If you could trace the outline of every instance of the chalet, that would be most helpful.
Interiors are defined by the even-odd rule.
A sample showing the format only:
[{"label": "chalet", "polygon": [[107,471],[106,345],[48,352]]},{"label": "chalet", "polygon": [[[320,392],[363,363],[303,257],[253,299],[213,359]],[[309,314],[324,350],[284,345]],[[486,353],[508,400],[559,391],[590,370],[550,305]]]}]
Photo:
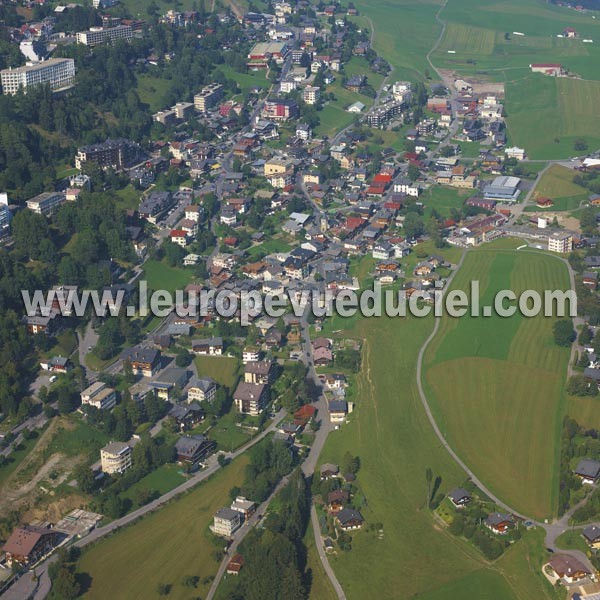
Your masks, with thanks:
[{"label": "chalet", "polygon": [[547,563],[556,576],[566,584],[571,584],[591,576],[591,572],[583,563],[573,556],[564,554],[554,554]]},{"label": "chalet", "polygon": [[244,381],[247,383],[268,385],[271,381],[272,365],[272,361],[268,360],[263,361],[251,361],[246,363],[244,367]]},{"label": "chalet", "polygon": [[326,463],[320,466],[320,474],[321,480],[325,480],[333,478],[338,477],[339,473],[339,466],[331,463]]},{"label": "chalet", "polygon": [[514,520],[512,516],[513,515],[496,512],[489,515],[484,521],[484,525],[493,532],[500,535],[504,535],[508,533],[509,528],[514,525]]},{"label": "chalet", "polygon": [[583,484],[595,484],[600,475],[600,462],[592,459],[581,459],[574,470],[575,475],[581,478]]},{"label": "chalet", "polygon": [[463,488],[456,488],[449,493],[448,497],[453,504],[457,508],[462,508],[471,502],[472,498],[471,494]]},{"label": "chalet", "polygon": [[64,534],[48,528],[28,525],[15,528],[3,547],[6,558],[6,565],[9,567],[25,567],[35,563],[57,546]]},{"label": "chalet", "polygon": [[366,84],[367,79],[365,75],[354,75],[348,79],[345,86],[348,90],[352,92],[359,93]]},{"label": "chalet", "polygon": [[360,512],[353,509],[348,508],[344,508],[338,512],[336,516],[336,520],[339,525],[341,529],[345,531],[359,529],[363,526],[364,520]]},{"label": "chalet", "polygon": [[347,385],[347,380],[345,374],[333,373],[331,374],[326,374],[324,377],[326,387],[331,390],[336,389],[344,389]]},{"label": "chalet", "polygon": [[331,423],[341,423],[345,422],[346,417],[348,413],[348,402],[344,400],[330,400],[328,404],[328,409]]},{"label": "chalet", "polygon": [[587,544],[593,549],[596,550],[600,549],[600,528],[597,524],[592,524],[585,527],[582,531],[582,535]]},{"label": "chalet", "polygon": [[340,512],[345,506],[349,499],[349,493],[344,490],[339,489],[328,493],[327,496],[327,507],[330,514],[336,514]]},{"label": "chalet", "polygon": [[436,268],[429,262],[421,262],[415,267],[414,272],[414,276],[426,276],[431,274]]},{"label": "chalet", "polygon": [[232,575],[237,576],[243,567],[244,565],[244,560],[241,554],[235,554],[230,560],[227,565],[226,571],[228,575]]},{"label": "chalet", "polygon": [[192,436],[183,436],[178,439],[175,445],[175,448],[178,462],[196,465],[216,450],[216,442],[203,435],[194,435]]},{"label": "chalet", "polygon": [[133,375],[141,375],[144,377],[153,377],[156,372],[159,368],[161,363],[161,355],[160,350],[148,348],[131,348],[125,350],[121,355],[121,360],[125,363],[130,364]]},{"label": "chalet", "polygon": [[204,419],[204,412],[198,403],[194,402],[186,405],[176,405],[169,411],[168,416],[173,418],[180,430],[181,431],[186,431],[192,428]]},{"label": "chalet", "polygon": [[545,197],[538,197],[536,201],[536,205],[540,208],[549,208],[553,206],[554,204],[553,200],[549,198]]},{"label": "chalet", "polygon": [[212,355],[219,356],[223,354],[224,345],[222,337],[214,337],[207,339],[200,339],[192,340],[192,350],[195,354],[206,355]]},{"label": "chalet", "polygon": [[326,366],[330,364],[333,360],[333,354],[330,348],[320,347],[314,350],[314,364],[317,366]]}]

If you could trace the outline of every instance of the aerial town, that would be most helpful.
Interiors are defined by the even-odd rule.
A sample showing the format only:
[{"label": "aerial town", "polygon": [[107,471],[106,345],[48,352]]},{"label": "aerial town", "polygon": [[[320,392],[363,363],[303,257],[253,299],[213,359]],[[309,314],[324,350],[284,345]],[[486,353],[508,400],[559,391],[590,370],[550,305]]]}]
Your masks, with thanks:
[{"label": "aerial town", "polygon": [[[430,6],[420,2],[261,2],[93,0],[93,4],[0,0],[0,568],[0,596],[8,600],[28,598],[359,598],[480,599],[483,588],[493,600],[600,599],[600,334],[600,131],[597,118],[600,84],[594,36],[600,26],[600,2],[508,1],[509,17],[490,1],[450,0]],[[488,305],[502,289],[517,292],[504,301],[526,315],[472,314],[464,318],[354,317],[294,308],[307,293],[339,298],[380,287],[423,308],[462,290],[473,295],[473,281]],[[285,299],[279,316],[223,310],[206,292],[251,295]],[[575,313],[529,317],[523,294],[573,291]],[[144,311],[148,295],[185,295],[187,313],[167,300],[165,314]],[[77,304],[90,291],[122,301],[121,312]]]}]

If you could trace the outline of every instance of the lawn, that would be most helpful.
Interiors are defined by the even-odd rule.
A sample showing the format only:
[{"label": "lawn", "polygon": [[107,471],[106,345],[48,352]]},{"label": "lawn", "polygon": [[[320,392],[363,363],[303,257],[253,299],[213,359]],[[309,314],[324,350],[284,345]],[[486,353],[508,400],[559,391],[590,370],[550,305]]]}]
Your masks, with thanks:
[{"label": "lawn", "polygon": [[201,424],[193,430],[193,433],[201,433],[206,435],[217,443],[217,449],[229,452],[231,452],[250,440],[252,433],[241,427],[237,426],[236,418],[238,414],[236,409],[233,406],[229,413],[220,417],[215,425],[211,426],[206,422]]},{"label": "lawn", "polygon": [[[517,600],[518,597],[512,589],[507,581],[500,573],[487,569],[482,569],[473,572],[462,578],[458,579],[431,592],[416,597],[417,600],[445,600],[457,598],[477,598],[477,600]],[[473,596],[474,590],[477,590],[477,596]]]},{"label": "lawn", "polygon": [[600,429],[600,399],[592,397],[568,396],[567,403],[567,414],[574,419],[582,426],[586,428]]},{"label": "lawn", "polygon": [[558,165],[552,165],[544,174],[535,188],[533,196],[533,200],[542,197],[550,198],[554,201],[554,205],[546,210],[552,211],[571,211],[579,207],[580,203],[588,199],[588,193],[586,189],[574,183],[573,178],[577,173],[571,169]]},{"label": "lawn", "polygon": [[506,85],[507,126],[511,142],[518,146],[525,148],[529,157],[536,159],[556,159],[579,155],[583,152],[574,150],[574,142],[579,139],[585,140],[590,148],[600,147],[600,122],[597,118],[597,107],[600,100],[600,82],[561,78],[552,78],[537,74],[532,74]]},{"label": "lawn", "polygon": [[283,253],[291,251],[292,246],[282,239],[271,239],[268,239],[264,242],[250,247],[247,252],[252,257],[262,253],[272,254],[273,253]]},{"label": "lawn", "polygon": [[447,217],[450,215],[450,209],[453,208],[460,210],[464,204],[465,200],[473,195],[473,190],[462,190],[454,188],[435,185],[425,192],[419,199],[425,206],[425,216],[429,217],[433,208],[441,215]]},{"label": "lawn", "polygon": [[182,290],[190,283],[193,278],[193,271],[175,267],[171,267],[163,262],[154,260],[148,260],[144,265],[144,274],[147,281],[148,289],[154,291],[161,290],[165,290],[172,293],[176,290]]},{"label": "lawn", "polygon": [[145,74],[137,76],[137,89],[141,102],[147,104],[151,112],[155,112],[167,108],[166,103],[166,95],[171,85],[169,80],[153,76],[149,74]]},{"label": "lawn", "polygon": [[238,362],[235,358],[231,358],[223,356],[209,356],[199,355],[194,360],[199,377],[208,376],[212,377],[218,384],[227,386],[231,390],[236,385],[238,377]]},{"label": "lawn", "polygon": [[121,496],[135,501],[137,492],[141,490],[149,491],[153,490],[162,495],[173,489],[185,481],[187,479],[180,473],[181,467],[175,464],[164,464],[154,471],[150,473],[134,484],[125,492]]},{"label": "lawn", "polygon": [[109,441],[109,436],[94,427],[90,426],[78,415],[70,415],[72,416],[61,417],[61,427],[58,428],[50,443],[45,451],[45,455],[49,456],[57,451],[69,457],[73,456],[86,455],[89,459],[94,461],[99,459],[99,449]]},{"label": "lawn", "polygon": [[304,540],[307,550],[307,575],[311,584],[310,589],[309,600],[337,600],[337,595],[321,563],[318,553],[311,523],[309,522],[307,531]]},{"label": "lawn", "polygon": [[141,193],[134,188],[133,185],[129,184],[124,188],[116,192],[117,199],[115,203],[118,208],[125,210],[129,209],[133,210],[138,208],[140,201]]},{"label": "lawn", "polygon": [[589,547],[585,541],[581,534],[581,530],[567,530],[558,537],[556,541],[557,547],[561,549],[570,549],[579,550],[585,554],[589,552]]},{"label": "lawn", "polygon": [[240,87],[242,94],[247,94],[251,88],[258,86],[266,90],[269,87],[270,83],[266,78],[266,70],[254,71],[250,71],[247,73],[240,73],[236,71],[231,67],[227,65],[219,65],[217,70],[223,73],[228,79],[232,79],[236,81]]},{"label": "lawn", "polygon": [[36,430],[36,435],[32,439],[24,440],[18,445],[18,449],[12,451],[10,455],[6,458],[6,462],[0,467],[0,487],[4,482],[19,466],[23,460],[27,457],[29,453],[34,447],[38,441],[42,430]]},{"label": "lawn", "polygon": [[[183,496],[173,501],[165,507],[96,544],[84,553],[77,568],[91,576],[91,585],[84,597],[91,600],[110,597],[115,599],[146,598],[158,597],[157,587],[160,582],[172,585],[169,598],[189,598],[195,596],[205,597],[210,585],[210,580],[203,584],[204,579],[215,575],[219,564],[214,555],[218,545],[213,543],[208,527],[215,511],[229,503],[228,491],[243,481],[243,473],[249,459],[243,456]],[[200,583],[197,589],[191,590],[182,585],[182,578],[188,575],[200,576]]]},{"label": "lawn", "polygon": [[[493,492],[515,509],[529,516],[540,518],[552,517],[556,510],[559,443],[560,428],[565,405],[564,386],[569,351],[555,345],[552,336],[553,319],[544,317],[526,318],[519,315],[504,319],[495,315],[490,318],[475,317],[443,318],[437,335],[426,352],[424,381],[430,403],[440,427],[450,444]],[[568,289],[567,268],[549,255],[506,251],[487,246],[469,253],[453,284],[453,288],[469,291],[470,281],[480,281],[481,306],[492,305],[495,293],[508,288],[518,294],[526,289],[543,290]]]}]

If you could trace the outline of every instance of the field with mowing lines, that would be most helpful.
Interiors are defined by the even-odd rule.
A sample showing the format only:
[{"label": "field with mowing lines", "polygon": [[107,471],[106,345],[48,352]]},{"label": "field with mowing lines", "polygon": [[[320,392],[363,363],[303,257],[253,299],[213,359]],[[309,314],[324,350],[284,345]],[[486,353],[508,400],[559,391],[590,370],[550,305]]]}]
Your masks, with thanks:
[{"label": "field with mowing lines", "polygon": [[[553,165],[544,174],[535,189],[533,197],[534,200],[541,197],[551,198],[554,202],[554,206],[549,208],[548,211],[567,210],[573,210],[579,206],[581,202],[587,199],[588,193],[586,189],[572,182],[576,172],[571,169],[558,165]],[[539,210],[536,206],[535,210]]]},{"label": "field with mowing lines", "polygon": [[[416,388],[415,367],[419,349],[432,330],[433,320],[416,318],[344,319],[337,317],[327,322],[327,332],[343,329],[343,336],[364,339],[363,366],[355,385],[357,404],[348,424],[331,433],[320,458],[320,462],[339,462],[347,450],[361,458],[358,482],[368,502],[363,514],[368,522],[382,522],[384,534],[381,540],[374,532],[360,531],[353,536],[352,551],[331,556],[330,561],[349,599],[380,598],[436,600],[442,598],[482,599],[480,583],[498,592],[493,600],[549,600],[557,597],[543,581],[539,568],[543,543],[537,535],[527,536],[507,552],[491,569],[473,547],[454,537],[437,525],[425,507],[427,491],[425,471],[428,467],[442,478],[440,490],[445,491],[464,482],[464,474],[449,457],[435,436],[423,410]],[[460,250],[445,248],[443,252],[454,263],[460,258]],[[494,248],[516,247],[520,242],[502,239]],[[446,590],[459,589],[460,597],[444,594]],[[423,563],[435,565],[435,569],[423,570]],[[496,574],[510,581],[508,588]],[[510,588],[519,590],[518,596],[510,592]],[[394,498],[392,511],[389,498]],[[464,582],[453,588],[456,581]]]},{"label": "field with mowing lines", "polygon": [[[569,351],[554,344],[552,336],[553,319],[543,317],[527,318],[516,315],[510,318],[483,317],[444,318],[437,335],[426,352],[424,381],[430,403],[440,426],[450,444],[491,490],[512,507],[526,515],[538,518],[550,517],[556,512],[558,443],[564,406],[564,383]],[[452,286],[469,292],[471,281],[479,281],[481,306],[491,305],[498,290],[511,289],[517,294],[527,289],[542,290],[568,289],[568,270],[555,258],[543,254],[503,251],[488,247],[469,253]]]},{"label": "field with mowing lines", "polygon": [[491,54],[494,50],[496,34],[493,30],[476,27],[472,27],[454,23],[450,23],[447,27],[443,41],[440,47],[440,52],[446,52],[452,50],[459,54],[486,55]]},{"label": "field with mowing lines", "polygon": [[[84,552],[77,569],[91,575],[91,586],[83,597],[89,600],[109,597],[114,599],[155,598],[159,596],[157,589],[159,583],[172,585],[168,598],[189,598],[191,594],[205,597],[211,582],[203,583],[206,578],[217,573],[218,563],[213,555],[218,546],[213,545],[208,527],[215,512],[229,501],[228,493],[231,488],[243,481],[245,467],[248,463],[247,457],[242,456],[188,493],[132,525],[99,542]],[[182,584],[182,578],[188,575],[198,575],[201,582],[193,592]]]},{"label": "field with mowing lines", "polygon": [[564,158],[581,153],[574,150],[574,142],[580,138],[585,139],[590,148],[600,147],[600,121],[597,117],[597,107],[600,102],[600,82],[576,80],[532,75],[506,85],[507,126],[511,142],[525,148],[530,158],[537,159],[549,159]]}]

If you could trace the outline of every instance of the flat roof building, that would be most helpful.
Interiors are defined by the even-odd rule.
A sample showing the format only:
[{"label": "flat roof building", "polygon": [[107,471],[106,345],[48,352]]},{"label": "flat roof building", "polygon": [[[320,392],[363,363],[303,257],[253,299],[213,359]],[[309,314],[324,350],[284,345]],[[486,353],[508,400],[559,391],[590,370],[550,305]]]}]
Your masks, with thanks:
[{"label": "flat roof building", "polygon": [[117,25],[119,26],[108,28],[98,27],[94,27],[89,30],[76,33],[77,43],[92,47],[101,44],[113,42],[120,39],[131,41],[133,37],[133,31],[131,25]]},{"label": "flat roof building", "polygon": [[132,466],[132,448],[127,444],[123,442],[111,442],[100,450],[101,459],[101,468],[104,473],[111,474],[117,474],[122,473]]},{"label": "flat roof building", "polygon": [[48,217],[53,215],[66,200],[65,194],[58,192],[44,192],[26,201],[27,208],[34,212]]},{"label": "flat roof building", "polygon": [[70,58],[55,58],[35,64],[29,63],[25,66],[14,68],[5,69],[0,72],[0,77],[3,93],[14,95],[21,89],[25,91],[27,88],[39,85],[48,84],[53,91],[57,91],[69,88],[73,85],[75,74],[75,66],[74,59]]}]

